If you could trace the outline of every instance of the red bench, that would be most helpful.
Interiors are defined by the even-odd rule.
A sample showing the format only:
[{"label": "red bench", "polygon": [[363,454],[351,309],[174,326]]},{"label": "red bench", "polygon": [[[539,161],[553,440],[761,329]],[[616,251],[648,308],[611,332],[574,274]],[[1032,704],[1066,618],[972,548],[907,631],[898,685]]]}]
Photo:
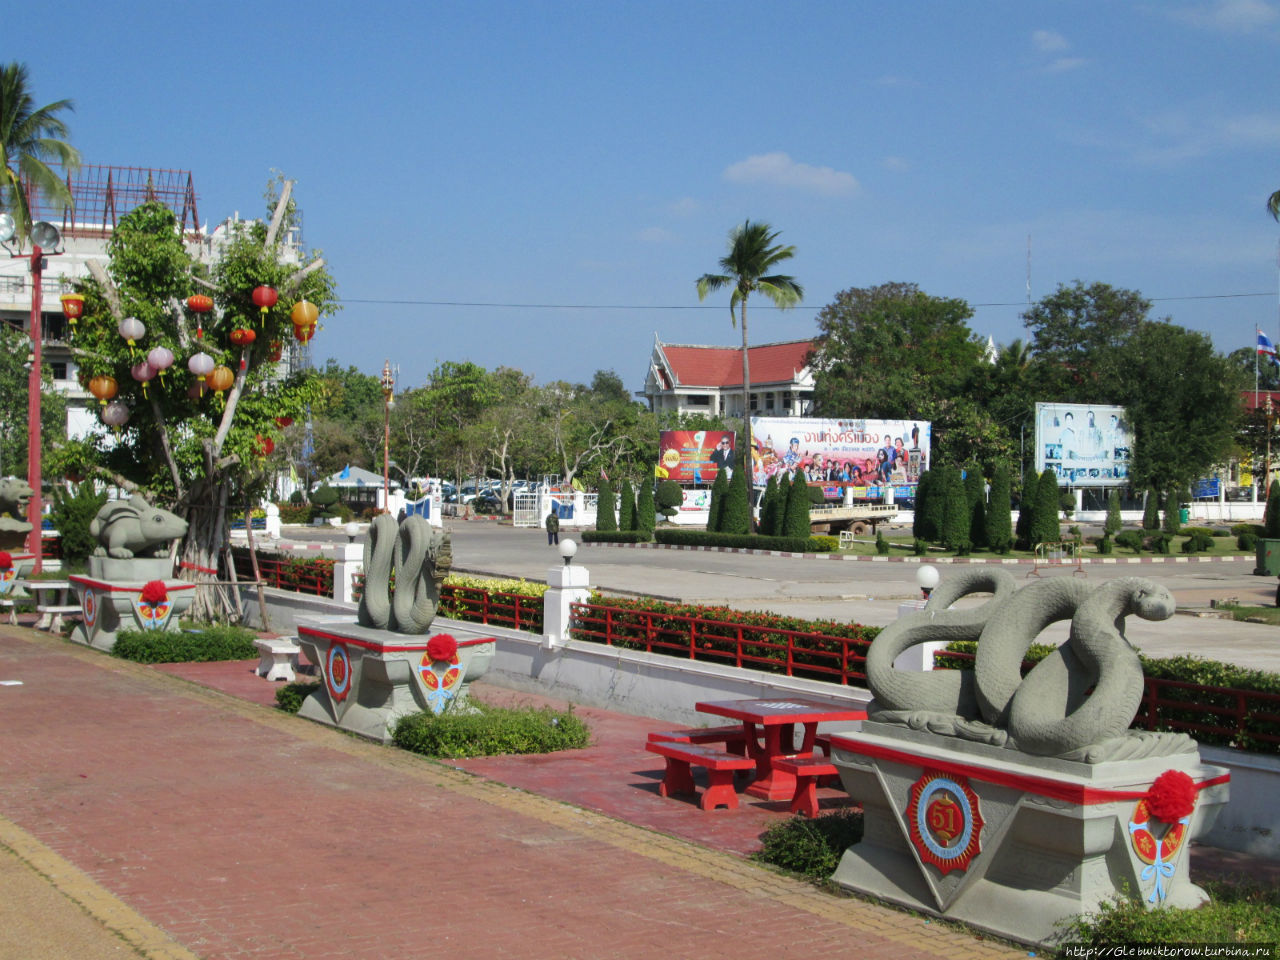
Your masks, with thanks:
[{"label": "red bench", "polygon": [[665,798],[675,793],[696,794],[691,767],[698,766],[707,769],[708,786],[700,798],[699,807],[704,810],[711,810],[722,805],[729,809],[737,809],[738,799],[733,784],[734,772],[740,770],[754,770],[755,762],[743,756],[717,750],[709,746],[689,743],[650,740],[645,746],[648,751],[660,754],[666,758],[666,771],[658,792]]},{"label": "red bench", "polygon": [[796,787],[790,806],[791,813],[800,813],[811,818],[817,816],[819,808],[816,789],[820,778],[838,777],[838,770],[828,759],[810,756],[790,756],[774,758],[773,767],[791,774],[796,778]]},{"label": "red bench", "polygon": [[741,756],[746,755],[746,735],[742,724],[732,724],[723,726],[699,728],[648,733],[648,741],[687,743],[702,745],[713,743],[724,743],[728,752]]}]

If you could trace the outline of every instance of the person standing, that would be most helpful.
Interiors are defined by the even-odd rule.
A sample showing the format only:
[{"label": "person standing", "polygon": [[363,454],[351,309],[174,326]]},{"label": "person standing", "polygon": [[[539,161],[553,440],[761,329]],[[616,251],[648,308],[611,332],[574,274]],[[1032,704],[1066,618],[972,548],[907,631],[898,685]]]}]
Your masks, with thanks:
[{"label": "person standing", "polygon": [[558,545],[559,519],[553,508],[548,514],[545,521],[545,525],[547,533],[548,545]]}]

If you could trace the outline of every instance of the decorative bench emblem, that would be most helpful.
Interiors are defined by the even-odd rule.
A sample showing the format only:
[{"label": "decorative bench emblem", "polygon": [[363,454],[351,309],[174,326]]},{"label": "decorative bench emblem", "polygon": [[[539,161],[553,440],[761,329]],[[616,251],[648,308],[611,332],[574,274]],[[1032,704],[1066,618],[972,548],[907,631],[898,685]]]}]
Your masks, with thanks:
[{"label": "decorative bench emblem", "polygon": [[99,612],[99,603],[96,591],[86,588],[82,600],[82,608],[83,620],[89,634],[92,635],[95,628]]},{"label": "decorative bench emblem", "polygon": [[1170,770],[1157,777],[1145,797],[1137,802],[1128,826],[1132,848],[1140,860],[1147,865],[1141,873],[1141,881],[1155,881],[1147,901],[1153,904],[1167,897],[1164,881],[1174,876],[1177,857],[1184,844],[1191,815],[1194,810],[1197,788],[1193,780],[1182,771]]},{"label": "decorative bench emblem", "polygon": [[447,634],[439,634],[430,639],[419,667],[419,672],[425,688],[428,705],[434,714],[440,714],[455,697],[462,677],[456,639]]},{"label": "decorative bench emblem", "polygon": [[135,616],[143,630],[161,630],[166,627],[173,606],[167,595],[167,590],[163,581],[153,580],[145,584],[138,598],[134,603]]},{"label": "decorative bench emblem", "polygon": [[329,695],[335,701],[344,701],[350,691],[351,677],[351,664],[345,645],[336,643],[331,646],[326,658],[325,681]]},{"label": "decorative bench emblem", "polygon": [[965,870],[980,850],[980,836],[984,822],[980,813],[978,798],[963,777],[952,778],[941,773],[927,771],[910,787],[906,816],[911,842],[923,862],[933,864],[945,875],[953,870]]}]

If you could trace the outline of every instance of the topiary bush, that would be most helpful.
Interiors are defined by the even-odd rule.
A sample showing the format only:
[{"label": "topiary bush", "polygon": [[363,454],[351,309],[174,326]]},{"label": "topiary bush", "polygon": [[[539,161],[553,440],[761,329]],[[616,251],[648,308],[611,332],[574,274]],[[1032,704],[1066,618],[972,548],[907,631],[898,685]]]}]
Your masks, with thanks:
[{"label": "topiary bush", "polygon": [[1256,551],[1258,540],[1258,536],[1251,532],[1246,532],[1238,535],[1236,539],[1237,547],[1240,550],[1247,553],[1252,553]]},{"label": "topiary bush", "polygon": [[1108,535],[1094,540],[1095,547],[1100,555],[1109,555],[1113,553],[1114,546],[1112,540]]},{"label": "topiary bush", "polygon": [[107,499],[106,491],[97,494],[92,483],[82,482],[73,493],[61,485],[52,486],[53,505],[49,515],[60,536],[62,561],[77,565],[83,563],[98,545],[97,539],[90,534],[89,529],[94,518]]},{"label": "topiary bush", "polygon": [[861,840],[863,835],[863,818],[861,810],[841,810],[810,819],[801,815],[780,822],[769,828],[761,838],[762,844],[761,850],[751,856],[755,859],[797,873],[815,880],[825,880],[832,875],[846,849]]},{"label": "topiary bush", "polygon": [[1141,553],[1144,548],[1144,539],[1142,533],[1136,530],[1125,530],[1116,535],[1115,542],[1118,546],[1128,549],[1136,553]]},{"label": "topiary bush", "polygon": [[141,663],[165,663],[246,660],[258,657],[258,651],[254,645],[255,633],[245,628],[227,625],[208,625],[198,629],[174,631],[152,630],[148,631],[128,630],[119,632],[111,652],[112,656]]},{"label": "topiary bush", "polygon": [[318,689],[320,685],[319,681],[290,682],[276,690],[275,699],[278,708],[290,714],[297,714],[303,702],[309,694]]},{"label": "topiary bush", "polygon": [[654,539],[652,531],[644,530],[620,530],[614,531],[584,530],[579,534],[582,541],[588,543],[594,542],[611,543],[629,543],[650,542]]},{"label": "topiary bush", "polygon": [[1203,529],[1193,528],[1184,528],[1185,534],[1189,529],[1190,533],[1181,546],[1181,551],[1186,554],[1209,551],[1214,545],[1214,539],[1212,535]]},{"label": "topiary bush", "polygon": [[459,758],[508,754],[537,754],[586,747],[590,739],[589,728],[572,710],[556,711],[546,708],[501,708],[470,700],[473,711],[447,710],[439,715],[423,712],[402,717],[397,723],[392,741],[403,749],[426,756],[446,758]]},{"label": "topiary bush", "polygon": [[340,516],[340,512],[337,507],[339,496],[339,492],[325,482],[311,495],[311,500],[315,509],[314,516],[321,519],[328,519]]}]

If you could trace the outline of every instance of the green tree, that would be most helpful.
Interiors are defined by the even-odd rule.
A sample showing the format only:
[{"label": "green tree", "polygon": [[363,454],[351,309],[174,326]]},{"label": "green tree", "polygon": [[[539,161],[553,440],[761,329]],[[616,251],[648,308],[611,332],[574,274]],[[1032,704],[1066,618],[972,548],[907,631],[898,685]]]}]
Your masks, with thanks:
[{"label": "green tree", "polygon": [[760,516],[761,522],[760,531],[766,535],[775,536],[781,536],[785,527],[787,508],[793,484],[793,477],[789,471],[781,471],[776,475],[777,481],[775,497],[773,503],[768,506],[768,513],[763,508]]},{"label": "green tree", "polygon": [[1037,302],[1022,314],[1035,358],[1033,373],[1043,394],[1062,402],[1103,403],[1121,402],[1122,385],[1127,379],[1126,358],[1123,351],[1146,318],[1151,305],[1139,292],[1114,288],[1104,283],[1084,284],[1077,280],[1072,286],[1060,285],[1056,291]]},{"label": "green tree", "polygon": [[661,513],[666,520],[670,521],[678,512],[679,508],[683,501],[683,491],[677,482],[668,479],[658,481],[655,497],[657,512]]},{"label": "green tree", "polygon": [[1109,495],[1106,519],[1104,525],[1104,534],[1110,537],[1118,533],[1122,528],[1121,503],[1119,490],[1113,488]]},{"label": "green tree", "polygon": [[[188,257],[174,213],[155,201],[143,203],[120,219],[108,243],[109,263],[87,262],[92,278],[81,286],[86,296],[85,320],[78,325],[71,341],[84,376],[111,375],[119,385],[118,401],[129,405],[130,416],[116,444],[100,451],[102,476],[120,486],[145,493],[186,518],[189,526],[181,547],[184,577],[207,587],[196,592],[191,617],[217,622],[240,615],[238,594],[216,583],[232,579],[229,573],[217,573],[228,554],[229,520],[268,490],[273,471],[264,452],[281,432],[279,417],[298,417],[320,396],[315,378],[305,374],[281,376],[272,345],[292,336],[291,310],[305,300],[320,318],[336,310],[335,284],[323,261],[284,247],[279,238],[287,230],[290,184],[286,186],[269,221],[239,221],[208,274]],[[179,374],[187,358],[200,351],[225,368],[231,384],[214,396]],[[142,384],[129,374],[140,353],[163,346],[178,359],[167,375]],[[211,292],[215,310],[203,321],[204,338],[197,337],[195,320],[183,309],[187,295]],[[138,348],[128,346],[115,330],[125,316],[137,317],[147,329]],[[266,285],[278,291],[279,301],[264,313],[252,300],[252,291]],[[253,344],[235,344],[232,330],[254,330]]]},{"label": "green tree", "polygon": [[[9,412],[0,435],[0,476],[27,476],[28,432],[27,416],[29,372],[27,365],[32,343],[24,331],[0,322],[0,409]],[[66,443],[66,404],[64,396],[54,389],[51,368],[45,363],[42,372],[41,427],[42,462],[46,476],[56,475],[56,449]],[[16,411],[23,411],[22,415],[12,415]]]},{"label": "green tree", "polygon": [[1038,496],[1039,476],[1033,471],[1025,475],[1020,497],[1018,518],[1015,529],[1016,541],[1022,549],[1031,549],[1034,545],[1034,539],[1036,527],[1035,515]]},{"label": "green tree", "polygon": [[1255,347],[1241,347],[1227,354],[1227,361],[1238,374],[1239,378],[1247,385],[1245,389],[1253,389],[1256,381],[1257,389],[1267,391],[1280,390],[1280,362],[1271,357],[1259,355]]},{"label": "green tree", "polygon": [[1155,488],[1148,488],[1145,500],[1142,528],[1147,531],[1154,531],[1160,529],[1159,504],[1159,496]]},{"label": "green tree", "polygon": [[598,502],[596,526],[597,531],[612,532],[618,529],[617,516],[615,512],[613,487],[607,477],[602,477],[598,485]]},{"label": "green tree", "polygon": [[[750,415],[750,383],[747,302],[753,292],[763,293],[778,309],[786,309],[799,303],[803,297],[803,289],[793,276],[767,273],[780,263],[793,257],[796,248],[776,243],[779,233],[765,223],[747,221],[740,227],[734,227],[729,234],[729,251],[718,263],[723,273],[703,275],[695,282],[700,302],[711,292],[726,287],[733,288],[730,303],[731,321],[741,324],[742,343],[744,432],[746,437],[745,450],[751,450]],[[735,314],[736,307],[741,316]]]},{"label": "green tree", "polygon": [[96,538],[90,535],[90,525],[107,498],[105,489],[100,493],[96,492],[94,483],[79,483],[74,490],[59,484],[52,486],[53,504],[50,517],[60,535],[61,553],[64,564],[76,565],[83,563],[99,544]]},{"label": "green tree", "polygon": [[1264,536],[1269,539],[1280,539],[1280,480],[1272,480],[1264,511]]},{"label": "green tree", "polygon": [[1130,475],[1133,483],[1171,490],[1186,486],[1232,456],[1242,412],[1240,393],[1246,386],[1238,369],[1225,357],[1214,350],[1209,336],[1165,321],[1141,322],[1126,345],[1118,353],[1125,372],[1120,399],[1130,422],[1140,425],[1135,434]]},{"label": "green tree", "polygon": [[986,513],[986,542],[991,549],[998,553],[1007,553],[1012,546],[1013,538],[1010,471],[1007,465],[1001,463],[995,467],[991,481],[988,507]]},{"label": "green tree", "polygon": [[986,526],[986,498],[985,481],[979,467],[971,462],[966,471],[964,483],[967,504],[971,520],[970,525],[969,540],[974,547],[984,547],[988,545]]},{"label": "green tree", "polygon": [[1163,500],[1163,516],[1161,528],[1163,532],[1172,535],[1177,535],[1181,528],[1179,494],[1177,490],[1171,490],[1165,493]]},{"label": "green tree", "polygon": [[945,512],[945,492],[940,484],[941,474],[936,467],[922,473],[919,479],[915,501],[915,519],[913,525],[913,535],[918,539],[928,542],[939,542],[942,538],[942,519]]},{"label": "green tree", "polygon": [[79,153],[64,140],[70,133],[60,114],[75,109],[72,101],[65,98],[36,108],[26,64],[11,62],[0,68],[0,153],[4,162],[0,174],[0,210],[13,215],[18,239],[25,239],[32,224],[30,201],[24,181],[57,203],[70,208],[73,202],[68,186],[48,164],[55,163],[69,173],[79,166]]},{"label": "green tree", "polygon": [[957,466],[943,466],[940,470],[942,493],[944,507],[941,526],[941,541],[946,547],[959,553],[967,552],[972,544],[969,539],[971,518],[961,472]]},{"label": "green tree", "polygon": [[735,534],[746,534],[750,532],[751,510],[747,482],[747,468],[741,464],[742,456],[738,453],[720,521],[720,532]]},{"label": "green tree", "polygon": [[789,538],[806,539],[810,536],[810,489],[801,474],[798,472],[793,478],[787,498],[785,519],[781,534]]},{"label": "green tree", "polygon": [[1036,490],[1036,502],[1032,540],[1034,544],[1057,542],[1061,540],[1061,528],[1059,519],[1060,503],[1060,493],[1057,474],[1051,469],[1047,469],[1040,474]]},{"label": "green tree", "polygon": [[635,530],[652,535],[655,528],[656,522],[656,509],[654,491],[654,481],[647,477],[640,484],[640,490],[637,502],[637,520]]},{"label": "green tree", "polygon": [[719,470],[712,487],[707,526],[707,532],[719,532],[721,519],[728,490],[728,482],[725,471]]},{"label": "green tree", "polygon": [[759,504],[759,517],[758,532],[767,535],[774,535],[776,531],[776,517],[779,499],[780,482],[776,475],[770,475],[767,482]]},{"label": "green tree", "polygon": [[621,485],[620,492],[618,523],[618,529],[622,531],[630,531],[635,529],[635,495],[629,479],[624,478]]}]

